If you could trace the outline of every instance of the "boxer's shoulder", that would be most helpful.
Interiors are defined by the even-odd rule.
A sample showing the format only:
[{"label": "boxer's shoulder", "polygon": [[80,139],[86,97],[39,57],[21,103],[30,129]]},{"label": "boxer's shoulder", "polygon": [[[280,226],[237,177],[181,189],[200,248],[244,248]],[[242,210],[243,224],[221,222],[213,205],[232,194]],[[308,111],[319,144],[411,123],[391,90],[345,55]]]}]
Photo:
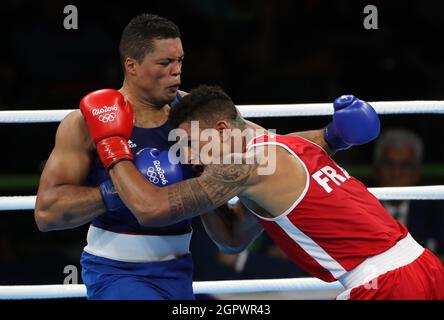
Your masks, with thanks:
[{"label": "boxer's shoulder", "polygon": [[61,122],[57,130],[56,137],[56,144],[62,144],[66,148],[72,147],[84,149],[89,151],[94,149],[94,145],[91,138],[84,118],[80,111],[81,110],[74,110],[67,115]]},{"label": "boxer's shoulder", "polygon": [[84,126],[86,129],[86,123],[84,118],[80,110],[73,110],[65,116],[61,122],[59,127],[75,127],[75,126],[79,127]]}]

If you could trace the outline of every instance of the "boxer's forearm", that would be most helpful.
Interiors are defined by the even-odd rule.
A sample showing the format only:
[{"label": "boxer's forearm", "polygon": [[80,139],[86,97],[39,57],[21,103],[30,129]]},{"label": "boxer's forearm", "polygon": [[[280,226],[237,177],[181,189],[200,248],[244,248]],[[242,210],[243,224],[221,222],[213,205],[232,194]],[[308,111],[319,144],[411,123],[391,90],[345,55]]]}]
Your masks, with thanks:
[{"label": "boxer's forearm", "polygon": [[131,161],[121,161],[114,165],[109,172],[114,186],[120,197],[127,207],[134,215],[142,226],[153,227],[159,227],[168,225],[179,222],[210,211],[216,208],[219,204],[215,204],[209,199],[207,194],[201,187],[195,178],[186,180],[163,188],[159,188],[150,183],[138,170]]},{"label": "boxer's forearm", "polygon": [[239,253],[247,248],[260,234],[263,230],[263,227],[259,224],[257,220],[242,204],[239,202],[233,206],[225,205],[214,210],[211,213],[201,216],[202,221],[207,233],[220,250],[225,253],[234,254]]},{"label": "boxer's forearm", "polygon": [[[305,131],[290,133],[292,135],[296,135],[308,140],[320,146],[321,147],[330,155],[334,153],[334,151],[330,148],[325,140],[324,135],[324,128],[321,129]],[[256,130],[267,130],[255,123],[245,119],[243,120],[251,127]]]},{"label": "boxer's forearm", "polygon": [[330,149],[324,137],[324,128],[321,129],[306,131],[290,133],[290,135],[294,135],[299,136],[316,144],[322,148],[330,155],[334,153],[334,151]]},{"label": "boxer's forearm", "polygon": [[121,161],[114,165],[109,172],[111,178],[116,190],[128,209],[133,213],[141,225],[146,225],[155,226],[159,223],[166,223],[174,221],[165,221],[168,217],[169,210],[167,193],[163,190],[155,186],[146,180],[131,161]]},{"label": "boxer's forearm", "polygon": [[106,211],[100,192],[99,188],[69,185],[62,185],[49,188],[44,192],[39,193],[37,199],[35,209],[35,220],[40,231],[50,231],[68,229],[74,228],[89,222],[99,215]]},{"label": "boxer's forearm", "polygon": [[124,160],[114,165],[109,172],[116,190],[126,206],[130,209],[141,225],[146,226],[162,226],[178,222],[216,209],[244,190],[251,173],[257,168],[257,164],[215,165],[207,166],[204,172],[200,177],[185,180],[162,188],[158,188],[145,179],[132,162]]},{"label": "boxer's forearm", "polygon": [[233,232],[233,215],[228,206],[225,205],[214,210],[209,214],[202,215],[201,219],[207,233],[214,243],[216,244],[220,251],[226,252],[230,252],[237,253],[237,244]]}]

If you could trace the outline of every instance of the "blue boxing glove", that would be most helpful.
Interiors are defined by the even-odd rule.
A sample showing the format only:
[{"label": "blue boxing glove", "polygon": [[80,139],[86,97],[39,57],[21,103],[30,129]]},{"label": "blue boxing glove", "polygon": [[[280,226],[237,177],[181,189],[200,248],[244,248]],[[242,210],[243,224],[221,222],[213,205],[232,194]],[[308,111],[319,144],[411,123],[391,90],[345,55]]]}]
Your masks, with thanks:
[{"label": "blue boxing glove", "polygon": [[[175,164],[170,162],[168,155],[169,155],[168,151],[159,151],[158,149],[146,148],[139,151],[135,156],[134,163],[136,167],[148,181],[159,187],[163,187],[183,180],[183,174],[182,167],[180,163]],[[111,180],[109,179],[99,185],[105,205],[109,211],[117,211],[121,209],[125,206],[118,194]]]},{"label": "blue boxing glove", "polygon": [[159,151],[158,149],[146,148],[137,152],[134,162],[139,171],[143,174],[146,179],[157,186],[162,187],[179,182],[183,180],[183,174],[182,165],[177,161],[174,163],[170,162],[169,155],[173,158],[176,157],[167,151]]},{"label": "blue boxing glove", "polygon": [[324,131],[324,138],[330,148],[336,151],[347,149],[354,145],[358,145],[366,143],[376,138],[380,132],[380,123],[379,118],[376,112],[370,104],[357,98],[352,95],[342,95],[333,102],[334,108],[333,121],[327,125]]}]

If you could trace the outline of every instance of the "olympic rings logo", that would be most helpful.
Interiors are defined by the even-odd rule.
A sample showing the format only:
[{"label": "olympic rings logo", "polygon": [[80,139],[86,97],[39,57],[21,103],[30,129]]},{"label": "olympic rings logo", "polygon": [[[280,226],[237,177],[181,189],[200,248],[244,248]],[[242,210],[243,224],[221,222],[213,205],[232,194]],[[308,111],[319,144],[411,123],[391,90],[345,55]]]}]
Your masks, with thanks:
[{"label": "olympic rings logo", "polygon": [[146,175],[149,181],[154,184],[158,184],[159,182],[159,178],[157,177],[157,173],[155,172],[155,168],[153,167],[149,167],[147,170]]},{"label": "olympic rings logo", "polygon": [[116,115],[113,111],[112,113],[101,115],[99,116],[99,120],[104,123],[106,123],[114,121],[116,117]]}]

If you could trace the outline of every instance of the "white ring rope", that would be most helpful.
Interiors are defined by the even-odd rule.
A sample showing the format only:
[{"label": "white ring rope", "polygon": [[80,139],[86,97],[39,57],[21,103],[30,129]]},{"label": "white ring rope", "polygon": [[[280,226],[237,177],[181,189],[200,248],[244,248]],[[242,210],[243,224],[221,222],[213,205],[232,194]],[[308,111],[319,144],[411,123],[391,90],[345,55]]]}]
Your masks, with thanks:
[{"label": "white ring rope", "polygon": [[[308,295],[315,299],[333,299],[345,288],[338,282],[328,283],[315,278],[292,278],[290,279],[241,280],[215,281],[193,282],[193,290],[195,294],[219,294],[265,292],[282,292],[287,291],[304,293],[301,298]],[[28,285],[6,286],[0,286],[0,299],[39,299],[62,298],[77,298],[86,297],[86,287],[83,285]]]},{"label": "white ring rope", "polygon": [[[240,105],[238,107],[243,116],[248,118],[267,117],[315,116],[330,115],[334,113],[332,103],[311,103],[309,104],[285,104],[263,105]],[[381,102],[369,102],[374,107],[378,114],[406,114],[431,113],[444,114],[444,101],[385,101]],[[0,123],[34,123],[59,122],[69,113],[75,109],[66,109],[64,110],[34,110],[12,111],[0,111]]]},{"label": "white ring rope", "polygon": [[[435,186],[425,186],[401,187],[368,188],[368,190],[380,200],[440,200],[444,199],[444,185],[437,185]],[[4,196],[0,198],[0,211],[17,210],[33,210],[37,196]]]},{"label": "white ring rope", "polygon": [[75,109],[71,109],[69,110],[33,110],[11,111],[0,111],[0,123],[39,123],[60,122],[66,115]]},{"label": "white ring rope", "polygon": [[[311,104],[291,104],[269,105],[248,105],[238,106],[239,109],[243,116],[248,118],[265,117],[280,117],[303,116],[312,116],[333,115],[333,103],[313,103]],[[433,113],[444,114],[444,101],[386,101],[384,102],[370,102],[370,103],[378,114],[406,114],[429,113]]]},{"label": "white ring rope", "polygon": [[3,196],[1,197],[0,198],[0,211],[21,210],[34,210],[36,200],[36,196]]},{"label": "white ring rope", "polygon": [[402,187],[389,187],[371,188],[367,189],[376,196],[380,200],[440,200],[444,199],[444,185],[438,185],[434,186],[424,186]]}]

